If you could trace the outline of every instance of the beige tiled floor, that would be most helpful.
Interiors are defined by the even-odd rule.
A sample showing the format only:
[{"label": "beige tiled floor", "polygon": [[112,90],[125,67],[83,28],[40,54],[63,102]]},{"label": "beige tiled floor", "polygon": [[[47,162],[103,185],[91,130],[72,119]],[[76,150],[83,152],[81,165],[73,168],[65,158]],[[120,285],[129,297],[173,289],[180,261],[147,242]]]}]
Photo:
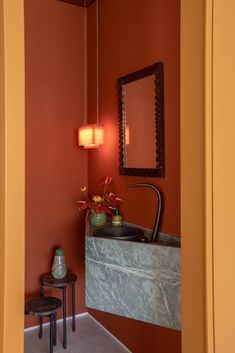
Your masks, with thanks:
[{"label": "beige tiled floor", "polygon": [[[72,333],[71,320],[68,320],[67,325],[67,332],[68,346],[66,350],[63,349],[62,344],[62,323],[58,322],[58,327],[57,346],[53,348],[55,353],[126,353],[131,353],[128,349],[123,346],[88,314],[85,314],[76,318],[76,332]],[[49,353],[49,327],[48,325],[44,327],[42,341],[38,337],[38,329],[25,332],[25,346],[24,353]]]}]

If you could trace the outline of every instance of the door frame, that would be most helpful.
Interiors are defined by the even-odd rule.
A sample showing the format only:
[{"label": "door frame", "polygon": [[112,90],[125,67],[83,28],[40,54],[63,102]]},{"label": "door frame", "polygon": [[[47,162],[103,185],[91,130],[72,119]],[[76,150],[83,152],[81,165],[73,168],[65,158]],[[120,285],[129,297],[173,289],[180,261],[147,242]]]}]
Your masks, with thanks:
[{"label": "door frame", "polygon": [[0,265],[0,307],[1,311],[0,330],[0,351],[4,353],[23,353],[24,303],[24,295],[25,229],[25,125],[24,98],[24,4],[23,0],[0,0],[0,103],[0,216],[0,244],[1,248]]},{"label": "door frame", "polygon": [[[213,262],[212,245],[213,240],[212,227],[212,191],[211,187],[212,177],[212,158],[211,141],[212,137],[211,86],[211,70],[212,10],[213,0],[197,0],[191,1],[181,0],[181,185],[182,287],[182,353],[213,353]],[[25,160],[24,63],[24,0],[0,0],[0,34],[1,42],[0,67],[2,80],[0,85],[1,113],[0,125],[1,129],[0,154],[0,202],[1,206],[0,221],[1,238],[0,243],[2,251],[1,263],[0,304],[3,319],[0,325],[0,345],[3,353],[23,353],[24,305],[24,244],[25,232],[24,228],[25,212]],[[11,338],[14,331],[14,340]]]},{"label": "door frame", "polygon": [[193,1],[181,0],[181,140],[181,227],[182,247],[181,268],[182,274],[181,278],[182,288],[182,353],[214,353],[214,300],[213,267],[213,156],[212,142],[213,138],[212,92],[213,48],[213,0],[197,0]]}]

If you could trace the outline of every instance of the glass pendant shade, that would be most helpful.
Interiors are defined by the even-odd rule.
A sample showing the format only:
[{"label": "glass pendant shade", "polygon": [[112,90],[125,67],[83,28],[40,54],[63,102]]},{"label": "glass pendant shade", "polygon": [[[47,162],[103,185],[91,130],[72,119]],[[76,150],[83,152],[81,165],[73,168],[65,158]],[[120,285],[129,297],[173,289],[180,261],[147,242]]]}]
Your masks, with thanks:
[{"label": "glass pendant shade", "polygon": [[88,124],[81,126],[78,130],[78,140],[79,146],[83,146],[85,148],[96,148],[103,144],[104,140],[104,130],[103,125],[99,124]]}]

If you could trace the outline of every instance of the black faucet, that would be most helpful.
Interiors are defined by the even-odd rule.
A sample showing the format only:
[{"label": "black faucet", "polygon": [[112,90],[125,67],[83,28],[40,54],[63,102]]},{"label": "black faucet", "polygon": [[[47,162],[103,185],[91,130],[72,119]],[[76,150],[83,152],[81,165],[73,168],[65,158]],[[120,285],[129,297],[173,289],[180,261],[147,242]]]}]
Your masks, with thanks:
[{"label": "black faucet", "polygon": [[153,229],[153,231],[151,237],[150,242],[154,242],[157,241],[158,235],[158,229],[160,217],[161,212],[162,202],[161,194],[159,190],[154,184],[146,183],[135,183],[137,184],[132,184],[128,185],[128,188],[137,187],[148,187],[156,191],[156,192],[158,196],[158,211],[156,217],[155,223]]}]

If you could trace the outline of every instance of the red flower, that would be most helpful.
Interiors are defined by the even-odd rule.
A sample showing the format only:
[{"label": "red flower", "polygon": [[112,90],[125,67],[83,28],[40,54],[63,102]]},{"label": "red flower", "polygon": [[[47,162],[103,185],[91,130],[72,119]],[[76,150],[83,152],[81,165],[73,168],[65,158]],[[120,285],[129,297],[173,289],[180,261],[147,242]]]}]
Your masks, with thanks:
[{"label": "red flower", "polygon": [[87,209],[89,213],[90,211],[95,212],[104,212],[108,214],[112,214],[113,210],[120,207],[122,200],[112,193],[108,193],[107,190],[107,186],[111,184],[113,180],[112,177],[106,177],[101,180],[100,185],[104,185],[104,189],[102,194],[97,194],[89,196],[88,197],[86,192],[87,190],[86,186],[82,187],[81,191],[85,193],[85,200],[83,201],[77,201],[79,204],[79,210],[82,210]]},{"label": "red flower", "polygon": [[90,208],[90,200],[88,199],[84,201],[76,201],[81,204],[78,206],[80,210],[83,210],[88,208],[89,206]]},{"label": "red flower", "polygon": [[112,177],[108,176],[104,178],[100,181],[100,183],[98,184],[103,185],[110,185],[113,180]]},{"label": "red flower", "polygon": [[122,203],[122,199],[118,198],[115,194],[111,193],[107,195],[106,195],[105,199],[109,205],[109,206],[113,208],[117,208],[120,207],[121,203]]}]

